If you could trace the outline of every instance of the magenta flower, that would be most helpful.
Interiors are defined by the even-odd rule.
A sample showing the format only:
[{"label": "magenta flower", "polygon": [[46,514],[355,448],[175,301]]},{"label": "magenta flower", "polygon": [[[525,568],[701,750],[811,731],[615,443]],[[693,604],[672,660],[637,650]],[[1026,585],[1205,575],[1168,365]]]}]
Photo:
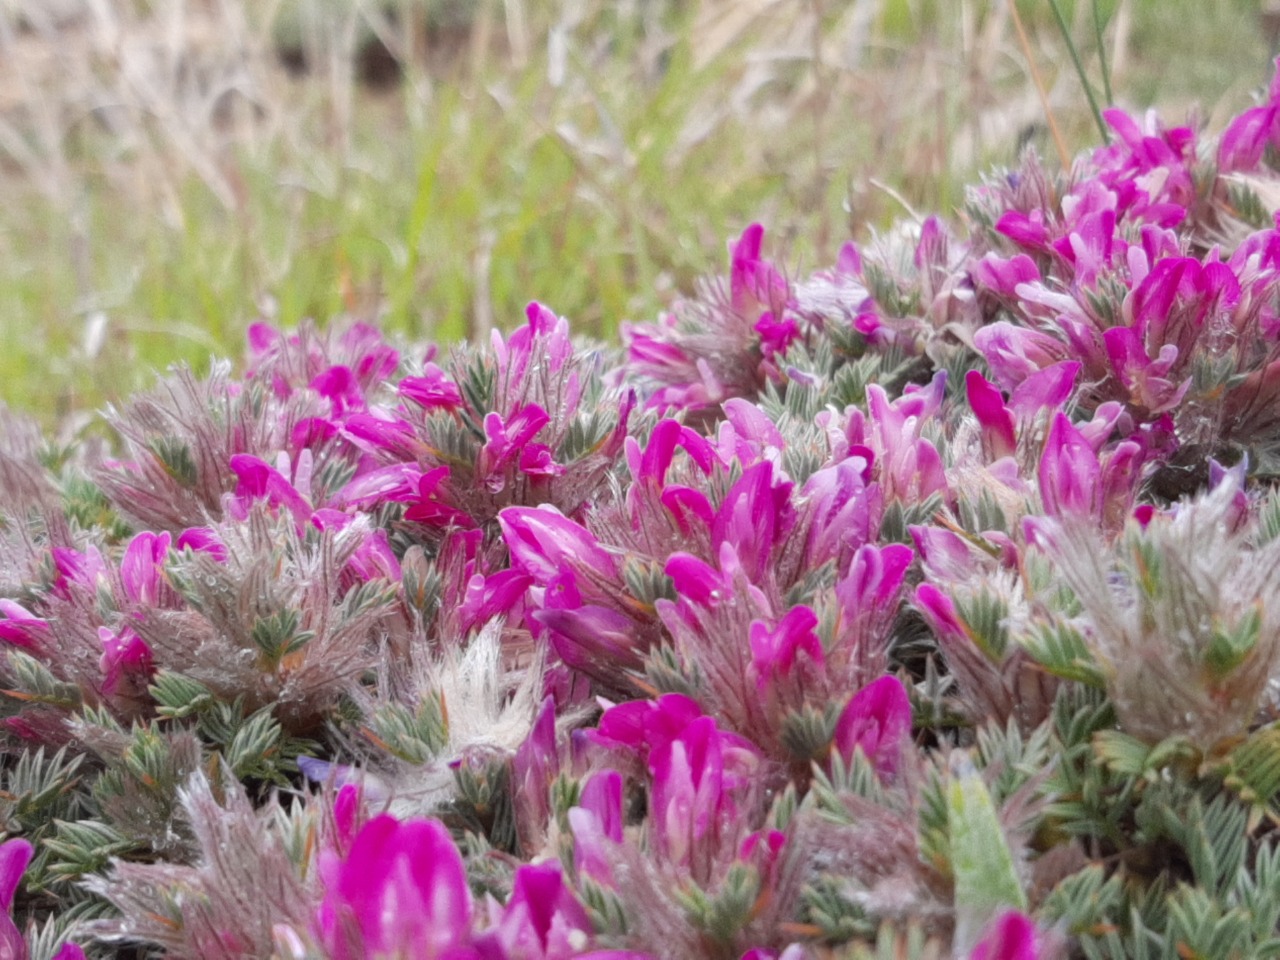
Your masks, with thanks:
[{"label": "magenta flower", "polygon": [[52,589],[59,596],[65,598],[69,596],[72,585],[79,589],[92,593],[97,590],[99,582],[106,574],[106,567],[102,557],[97,548],[90,546],[83,552],[70,548],[55,547],[51,550],[56,576]]},{"label": "magenta flower", "polygon": [[122,557],[119,570],[122,584],[126,597],[135,604],[153,606],[159,603],[162,589],[166,586],[163,569],[172,538],[168,532],[158,534],[144,531],[138,534],[129,542]]},{"label": "magenta flower", "polygon": [[912,717],[909,699],[900,681],[892,676],[884,676],[862,688],[850,700],[838,719],[833,736],[833,748],[847,765],[852,761],[855,751],[860,750],[884,779],[892,779],[899,768],[904,747],[911,733]]},{"label": "magenta flower", "polygon": [[420,523],[427,527],[441,528],[453,526],[466,529],[476,526],[475,520],[467,513],[443,499],[441,487],[449,475],[449,467],[441,466],[421,475],[418,484],[417,497],[412,499],[404,515],[406,520]]},{"label": "magenta flower", "polygon": [[[491,492],[499,492],[505,487],[506,479],[503,474],[507,466],[516,460],[550,419],[546,411],[536,404],[526,404],[504,418],[493,412],[488,413],[484,419],[484,429],[487,440],[479,455],[479,475]],[[542,465],[542,472],[548,472],[550,464]],[[538,456],[532,459],[533,465],[537,465]]]},{"label": "magenta flower", "polygon": [[417,437],[411,424],[400,418],[369,413],[350,415],[343,423],[343,435],[360,450],[379,458],[390,456],[402,461],[416,462],[420,456],[426,456],[430,451],[429,446]]},{"label": "magenta flower", "polygon": [[732,307],[741,314],[750,315],[754,312],[757,316],[763,311],[786,302],[789,296],[789,286],[785,278],[767,261],[761,258],[764,230],[760,223],[753,223],[746,228],[731,250],[730,291]]},{"label": "magenta flower", "polygon": [[655,700],[637,700],[609,707],[601,717],[596,729],[590,733],[593,740],[610,747],[622,747],[634,756],[646,761],[651,752],[666,745],[704,713],[697,702],[682,694],[663,694]]},{"label": "magenta flower", "polygon": [[997,388],[983,377],[977,370],[970,370],[966,376],[966,391],[968,402],[982,429],[983,448],[989,459],[994,460],[1013,455],[1017,448],[1016,421],[1012,412],[1005,405],[1003,397]]},{"label": "magenta flower", "polygon": [[545,592],[543,608],[532,612],[532,620],[549,629],[552,648],[566,665],[613,686],[627,686],[624,672],[642,669],[645,640],[637,635],[636,624],[632,618],[609,606],[583,603],[569,574],[551,584]]},{"label": "magenta flower", "polygon": [[1005,390],[1013,390],[1029,376],[1044,368],[1068,359],[1070,352],[1066,344],[1050,334],[1003,321],[980,328],[974,335],[974,345],[984,356],[998,384]]},{"label": "magenta flower", "polygon": [[401,580],[402,572],[400,564],[390,544],[386,530],[382,529],[374,529],[364,536],[348,562],[346,570],[360,580],[365,582],[376,579],[384,579],[395,583]]},{"label": "magenta flower", "polygon": [[460,391],[456,384],[449,379],[441,368],[432,362],[424,365],[423,375],[419,377],[406,377],[401,380],[397,388],[400,395],[427,410],[436,409],[452,410],[461,406],[463,401]]},{"label": "magenta flower", "polygon": [[385,502],[411,502],[419,492],[423,472],[413,464],[398,463],[360,471],[330,500],[331,506],[367,510]]},{"label": "magenta flower", "polygon": [[507,569],[490,574],[474,573],[467,582],[461,604],[457,606],[460,631],[465,634],[481,626],[496,617],[510,615],[519,605],[533,581],[530,577],[517,571]]},{"label": "magenta flower", "polygon": [[565,663],[614,689],[632,689],[627,672],[643,667],[643,655],[657,634],[644,611],[626,602],[620,586],[620,565],[612,552],[605,550],[588,530],[560,514],[552,505],[533,508],[507,508],[500,513],[499,520],[510,555],[512,568],[540,587],[541,607],[530,614],[532,620],[548,629],[551,645]]},{"label": "magenta flower", "polygon": [[772,358],[778,355],[785,354],[790,345],[801,336],[801,330],[795,319],[784,316],[781,320],[777,319],[772,311],[764,311],[754,326],[755,331],[760,334],[762,352],[766,358]]},{"label": "magenta flower", "polygon": [[338,341],[339,355],[351,369],[362,388],[368,390],[380,384],[395,373],[400,363],[400,356],[397,350],[386,343],[382,332],[378,327],[365,323],[355,323],[342,333]]},{"label": "magenta flower", "polygon": [[747,789],[760,775],[761,754],[740,738],[718,730],[712,717],[699,717],[668,742],[655,748],[650,755],[651,793],[650,838],[654,851],[669,863],[687,873],[695,882],[706,885],[716,873],[715,866],[733,858],[745,831]]},{"label": "magenta flower", "polygon": [[777,465],[787,444],[779,428],[758,405],[741,398],[731,398],[723,404],[725,419],[720,425],[716,439],[720,460],[729,465],[735,458],[743,468],[749,468],[765,459]]},{"label": "magenta flower", "polygon": [[1007,406],[1020,421],[1032,419],[1043,410],[1056,410],[1070,398],[1082,365],[1075,361],[1061,361],[1031,373],[1012,389]]},{"label": "magenta flower", "polygon": [[579,876],[607,886],[614,885],[614,865],[617,861],[616,848],[623,842],[623,778],[616,770],[606,769],[592,774],[583,786],[578,805],[568,811],[568,821],[574,837],[574,868]]},{"label": "magenta flower", "polygon": [[566,960],[580,956],[583,949],[590,944],[593,926],[586,912],[565,882],[558,864],[549,862],[520,866],[515,873],[511,895],[503,909],[491,903],[489,928],[476,942],[479,955],[487,960]]},{"label": "magenta flower", "polygon": [[[239,479],[234,491],[232,515],[238,519],[246,518],[250,502],[264,499],[272,509],[286,509],[291,513],[298,528],[303,530],[310,520],[313,512],[310,504],[291,480],[282,472],[259,458],[245,454],[238,454],[231,457],[229,465]],[[299,458],[296,481],[304,487],[308,487],[311,458],[308,451],[303,451]]]},{"label": "magenta flower", "polygon": [[512,566],[542,584],[548,584],[567,569],[581,572],[584,578],[588,571],[610,580],[618,578],[618,565],[614,557],[601,547],[593,535],[579,524],[565,517],[553,507],[544,505],[539,507],[513,507],[503,510],[498,517],[511,557]]},{"label": "magenta flower", "polygon": [[345,859],[330,853],[321,860],[326,892],[316,916],[317,934],[333,960],[411,957],[438,960],[474,956],[466,947],[470,944],[472,907],[463,861],[445,828],[435,820],[399,820],[385,813],[366,822],[355,838]]},{"label": "magenta flower", "polygon": [[874,460],[873,452],[863,445],[849,449],[849,455],[833,465],[814,472],[805,483],[801,491],[800,522],[808,532],[805,556],[809,567],[816,567],[833,560],[837,569],[845,568],[856,550],[874,539],[879,530],[884,509],[884,498],[881,486],[870,479]]},{"label": "magenta flower", "polygon": [[1100,514],[1100,463],[1092,447],[1065,414],[1059,413],[1052,419],[1039,469],[1039,482],[1042,500],[1047,514],[1060,517],[1070,514],[1092,516]]},{"label": "magenta flower", "polygon": [[748,468],[726,495],[713,522],[711,532],[713,545],[732,545],[747,578],[755,584],[761,581],[770,565],[775,544],[783,541],[793,525],[795,518],[790,496],[794,485],[789,482],[774,482],[773,464],[765,461]]},{"label": "magenta flower", "polygon": [[26,960],[28,953],[26,941],[11,917],[14,898],[21,879],[33,855],[32,845],[25,839],[17,837],[0,844],[0,957],[4,960]]},{"label": "magenta flower", "polygon": [[555,723],[556,701],[550,695],[544,699],[529,734],[515,752],[511,769],[513,798],[516,809],[516,821],[519,837],[524,848],[534,854],[540,846],[545,834],[547,821],[551,815],[550,788],[560,769],[560,760],[557,744]]},{"label": "magenta flower", "polygon": [[1011,258],[1006,259],[994,253],[988,253],[969,268],[971,276],[977,288],[987,290],[1006,301],[1017,301],[1017,287],[1022,284],[1041,280],[1041,274],[1033,259],[1025,254],[1017,254]]},{"label": "magenta flower", "polygon": [[677,449],[683,449],[704,474],[710,474],[715,458],[714,448],[702,435],[673,419],[662,419],[654,428],[643,450],[634,438],[627,438],[624,444],[625,454],[629,469],[636,483],[661,487],[665,485],[667,472],[670,468]]},{"label": "magenta flower", "polygon": [[772,628],[765,622],[758,620],[752,621],[749,638],[752,661],[752,670],[756,678],[757,689],[762,694],[779,681],[789,677],[796,665],[797,658],[803,653],[814,667],[821,671],[824,661],[821,641],[814,629],[818,623],[817,615],[808,606],[797,606],[790,609]]},{"label": "magenta flower", "polygon": [[309,387],[330,401],[330,415],[334,418],[340,419],[350,410],[354,409],[358,410],[364,408],[364,399],[361,387],[352,370],[344,365],[338,364],[329,367],[319,374],[310,382]]},{"label": "magenta flower", "polygon": [[1009,911],[997,918],[987,935],[973,948],[968,960],[1038,960],[1042,956],[1035,924],[1029,917],[1017,911]]},{"label": "magenta flower", "polygon": [[192,527],[184,530],[179,535],[175,545],[176,550],[181,551],[189,549],[195,552],[203,552],[207,553],[219,562],[225,562],[227,558],[227,551],[225,545],[218,535],[210,527]]},{"label": "magenta flower", "polygon": [[845,687],[863,684],[883,670],[887,656],[889,636],[900,605],[907,571],[914,559],[914,552],[905,545],[889,544],[882,547],[865,543],[854,554],[847,571],[836,583],[834,588],[839,614],[833,633],[834,641],[827,659],[827,678]]},{"label": "magenta flower", "polygon": [[1049,233],[1045,225],[1043,211],[1036,209],[1029,213],[1013,210],[1005,212],[995,225],[997,231],[1023,247],[1037,251],[1048,249]]},{"label": "magenta flower", "polygon": [[976,568],[981,569],[982,561],[973,545],[956,533],[943,527],[912,525],[909,530],[925,571],[933,580],[954,581],[964,581],[973,575]]},{"label": "magenta flower", "polygon": [[103,649],[99,663],[102,674],[102,693],[109,697],[121,692],[122,681],[127,677],[132,679],[139,688],[143,687],[153,671],[152,651],[148,644],[137,635],[131,628],[126,626],[116,632],[102,626],[97,630]]},{"label": "magenta flower", "polygon": [[1267,101],[1261,106],[1244,111],[1230,123],[1220,140],[1217,157],[1219,168],[1223,173],[1242,170],[1251,170],[1257,167],[1268,144],[1280,146],[1280,59],[1268,92]]},{"label": "magenta flower", "polygon": [[1197,199],[1191,167],[1196,157],[1196,134],[1191,127],[1164,128],[1153,113],[1148,113],[1141,124],[1121,110],[1113,108],[1103,112],[1106,122],[1118,136],[1113,143],[1096,151],[1093,160],[1100,168],[1098,182],[1116,195],[1116,209],[1122,217],[1163,227],[1172,227],[1182,222]]},{"label": "magenta flower", "polygon": [[1126,440],[1113,446],[1100,456],[1097,451],[1107,440],[1119,411],[1105,404],[1099,407],[1093,420],[1077,428],[1063,413],[1056,414],[1051,423],[1038,473],[1042,501],[1047,515],[1059,517],[1071,514],[1092,517],[1102,522],[1109,530],[1122,525],[1131,508],[1146,455],[1142,444],[1136,440]]},{"label": "magenta flower", "polygon": [[873,448],[878,456],[879,480],[888,500],[896,499],[911,503],[919,502],[934,494],[947,495],[947,484],[941,457],[932,443],[917,434],[923,421],[937,413],[945,392],[946,372],[939,370],[928,387],[905,393],[891,403],[881,385],[871,383],[866,390]]},{"label": "magenta flower", "polygon": [[505,341],[499,331],[492,331],[491,346],[496,359],[500,378],[506,381],[506,387],[510,394],[518,394],[522,389],[535,352],[544,356],[547,362],[547,373],[557,374],[574,355],[567,321],[557,317],[552,311],[536,301],[528,304],[526,308],[527,324],[515,330]]},{"label": "magenta flower", "polygon": [[0,620],[0,640],[25,649],[39,649],[48,639],[50,630],[46,620],[36,616],[15,601],[0,598],[0,613],[4,614],[5,619]]}]

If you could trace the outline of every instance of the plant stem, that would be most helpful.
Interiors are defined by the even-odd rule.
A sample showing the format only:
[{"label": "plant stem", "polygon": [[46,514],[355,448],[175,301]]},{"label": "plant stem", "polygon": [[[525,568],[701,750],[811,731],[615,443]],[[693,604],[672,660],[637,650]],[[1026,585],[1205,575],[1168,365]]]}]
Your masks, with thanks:
[{"label": "plant stem", "polygon": [[1048,0],[1069,52],[1076,71],[1080,80],[1097,126],[1104,143],[1110,143],[1109,132],[1104,122],[1092,87],[1087,78],[1069,27],[1062,13],[1058,0]]},{"label": "plant stem", "polygon": [[1106,57],[1104,41],[1104,26],[1099,11],[1098,0],[1091,0],[1096,42],[1103,89],[1104,101],[1109,105],[1114,102],[1109,69]]},{"label": "plant stem", "polygon": [[1045,113],[1046,119],[1064,172],[1069,172],[1071,163],[1069,154],[1053,113],[1045,87],[1037,69],[1030,45],[1015,2],[1010,2],[1009,8],[1023,53],[1033,82]]}]

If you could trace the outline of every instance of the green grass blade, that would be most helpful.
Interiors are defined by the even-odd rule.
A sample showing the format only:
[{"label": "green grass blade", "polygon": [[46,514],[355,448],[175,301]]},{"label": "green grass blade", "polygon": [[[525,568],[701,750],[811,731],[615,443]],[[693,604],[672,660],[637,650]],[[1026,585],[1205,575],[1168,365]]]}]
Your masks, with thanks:
[{"label": "green grass blade", "polygon": [[1109,131],[1102,117],[1093,88],[1088,79],[1068,25],[1057,0],[1048,0],[1063,38],[1066,44],[1074,66],[1082,85],[1097,127],[1104,142],[1110,143]]},{"label": "green grass blade", "polygon": [[1098,0],[1091,0],[1092,13],[1095,32],[1095,39],[1098,53],[1104,100],[1109,106],[1114,102],[1109,65],[1107,61],[1104,40],[1104,24],[1099,9]]}]

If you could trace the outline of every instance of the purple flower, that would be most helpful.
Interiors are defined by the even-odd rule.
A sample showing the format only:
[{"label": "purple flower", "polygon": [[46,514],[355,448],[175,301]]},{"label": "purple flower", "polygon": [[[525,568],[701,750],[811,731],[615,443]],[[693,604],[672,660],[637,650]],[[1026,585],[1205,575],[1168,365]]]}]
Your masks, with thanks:
[{"label": "purple flower", "polygon": [[[550,420],[548,413],[537,404],[526,404],[505,417],[491,411],[484,417],[484,429],[487,440],[479,455],[479,474],[486,486],[495,493],[503,489],[506,483],[504,472],[507,466],[515,460],[538,433]],[[541,465],[540,472],[548,472],[553,464],[549,462]],[[538,456],[534,456],[530,464],[538,467]]]},{"label": "purple flower", "polygon": [[560,769],[560,761],[557,745],[555,723],[556,702],[549,695],[543,701],[529,734],[516,751],[512,760],[512,792],[516,809],[517,828],[523,847],[531,852],[536,852],[544,838],[547,822],[551,814],[549,790]]},{"label": "purple flower", "polygon": [[759,406],[741,398],[731,398],[722,405],[726,419],[721,423],[717,437],[720,459],[728,465],[736,458],[742,467],[748,468],[766,459],[776,463],[780,458],[786,443],[778,428]]},{"label": "purple flower", "polygon": [[370,532],[361,542],[348,562],[348,568],[361,580],[385,579],[395,583],[401,581],[402,573],[400,564],[390,544],[386,530],[377,529]]},{"label": "purple flower", "polygon": [[625,454],[629,469],[636,483],[663,487],[677,449],[683,449],[704,474],[710,474],[715,460],[715,451],[709,441],[697,432],[673,419],[662,419],[654,428],[643,450],[634,438],[628,437],[624,444]]},{"label": "purple flower", "polygon": [[733,857],[744,831],[746,811],[744,792],[759,775],[760,753],[740,738],[718,730],[714,719],[704,716],[692,721],[678,735],[650,752],[649,769],[652,777],[650,827],[650,838],[654,851],[666,861],[689,875],[698,884],[705,884],[714,876],[716,864]]},{"label": "purple flower", "polygon": [[102,693],[109,697],[120,693],[122,680],[127,676],[137,679],[140,686],[144,686],[153,671],[152,651],[148,644],[127,626],[116,632],[104,627],[98,628],[98,634],[103,650],[99,663],[102,674]]},{"label": "purple flower", "polygon": [[342,418],[350,409],[362,409],[364,405],[363,393],[353,371],[345,365],[338,364],[329,367],[314,378],[308,386],[330,401],[330,415],[335,418]]},{"label": "purple flower", "polygon": [[997,918],[989,932],[974,948],[968,960],[1038,960],[1042,956],[1039,946],[1039,940],[1034,922],[1025,915],[1017,911],[1009,911]]},{"label": "purple flower", "polygon": [[765,622],[756,620],[751,623],[749,638],[753,672],[756,678],[757,690],[763,695],[776,683],[789,677],[796,665],[797,659],[802,652],[819,671],[825,663],[821,641],[814,629],[818,624],[818,617],[811,608],[802,605],[791,608],[772,628]]},{"label": "purple flower", "polygon": [[1016,451],[1017,441],[1015,429],[1016,421],[998,389],[988,381],[976,370],[969,370],[966,376],[966,391],[969,404],[981,426],[984,451],[990,460],[994,460],[1013,455]]},{"label": "purple flower", "polygon": [[401,380],[397,388],[400,395],[425,409],[441,409],[452,410],[462,406],[462,397],[459,389],[455,383],[448,379],[443,370],[434,363],[426,363],[422,377],[406,377]]},{"label": "purple flower", "polygon": [[759,583],[769,565],[775,544],[784,540],[794,522],[794,511],[790,496],[793,486],[790,482],[773,483],[773,464],[765,461],[748,468],[726,495],[712,525],[712,543],[718,545],[731,544],[749,580]]},{"label": "purple flower", "polygon": [[1007,406],[1020,421],[1030,419],[1044,409],[1055,410],[1068,400],[1071,394],[1082,365],[1075,361],[1061,361],[1031,373],[1012,390]]},{"label": "purple flower", "polygon": [[483,625],[496,617],[510,614],[525,596],[527,590],[533,581],[530,577],[515,570],[502,570],[491,574],[474,573],[467,582],[462,602],[458,607],[460,629],[464,634]]},{"label": "purple flower", "polygon": [[1268,144],[1280,144],[1280,60],[1276,62],[1277,70],[1270,85],[1266,104],[1244,111],[1230,123],[1220,140],[1217,157],[1219,169],[1224,173],[1241,170],[1251,170],[1257,167]]},{"label": "purple flower", "polygon": [[1059,517],[1070,514],[1097,515],[1100,511],[1100,463],[1094,450],[1065,414],[1057,413],[1052,420],[1039,469],[1039,482],[1042,500],[1047,514]]},{"label": "purple flower", "polygon": [[976,286],[986,289],[1007,300],[1016,300],[1016,288],[1021,284],[1042,280],[1040,272],[1032,258],[1024,254],[1018,254],[1008,260],[993,253],[989,253],[971,266],[970,273]]},{"label": "purple flower", "polygon": [[946,372],[939,370],[927,388],[905,393],[891,403],[883,388],[877,384],[868,385],[866,392],[868,409],[879,466],[879,479],[887,498],[916,504],[934,494],[947,495],[947,483],[941,457],[932,443],[917,435],[922,422],[938,411],[945,390]]},{"label": "purple flower", "polygon": [[56,594],[64,598],[68,597],[72,586],[91,593],[97,590],[99,581],[106,575],[106,567],[101,555],[95,547],[91,546],[83,552],[70,548],[54,547],[51,552],[56,574],[53,589]]},{"label": "purple flower", "polygon": [[[238,453],[230,458],[230,466],[239,479],[234,491],[235,498],[233,516],[242,519],[247,515],[249,503],[255,500],[265,500],[272,509],[285,508],[292,514],[299,529],[303,529],[309,522],[313,512],[312,507],[291,481],[281,471],[257,457]],[[310,461],[309,450],[300,454],[297,473],[309,475]],[[302,484],[308,487],[309,479]]]},{"label": "purple flower", "polygon": [[553,507],[544,505],[539,507],[511,507],[503,510],[498,517],[511,557],[512,566],[542,584],[548,584],[566,570],[591,571],[603,578],[614,580],[619,576],[616,559],[601,547],[593,535],[579,524],[565,517]]},{"label": "purple flower", "polygon": [[616,770],[608,769],[591,774],[582,789],[579,804],[568,811],[567,818],[574,837],[574,868],[579,876],[607,886],[614,885],[614,864],[617,860],[616,847],[623,842],[623,778]]},{"label": "purple flower", "polygon": [[1048,245],[1049,234],[1045,226],[1042,211],[1037,209],[1028,214],[1013,210],[1007,211],[996,224],[996,230],[1021,246],[1037,251],[1044,250]]},{"label": "purple flower", "polygon": [[568,330],[568,323],[540,303],[530,302],[526,308],[527,324],[515,330],[505,342],[499,331],[492,331],[491,346],[495,356],[500,379],[505,381],[509,395],[517,395],[522,389],[535,352],[541,353],[547,359],[547,373],[557,374],[574,354]]},{"label": "purple flower", "polygon": [[0,613],[4,614],[5,619],[0,620],[0,640],[25,649],[39,649],[48,638],[50,630],[48,623],[45,619],[37,617],[18,603],[5,599],[0,599]]},{"label": "purple flower", "polygon": [[343,435],[357,448],[376,457],[392,456],[399,460],[416,462],[419,457],[430,454],[430,447],[417,437],[411,424],[400,418],[369,413],[358,413],[350,416],[343,422]]},{"label": "purple flower", "polygon": [[11,916],[14,898],[21,879],[33,855],[32,845],[25,839],[17,837],[0,844],[0,960],[26,960],[28,953],[26,942]]},{"label": "purple flower", "polygon": [[366,822],[341,861],[333,853],[321,860],[326,892],[316,917],[317,934],[333,960],[356,960],[360,958],[459,958],[473,954],[465,949],[470,941],[472,905],[463,862],[446,829],[435,820],[400,821],[385,813]]},{"label": "purple flower", "polygon": [[386,502],[411,502],[419,492],[423,473],[413,464],[397,463],[382,467],[360,471],[329,502],[334,506],[367,510]]},{"label": "purple flower", "polygon": [[621,747],[646,761],[651,752],[667,744],[704,713],[697,702],[682,694],[663,694],[655,700],[637,700],[609,707],[601,717],[596,729],[591,734],[593,741],[612,747]]},{"label": "purple flower", "polygon": [[783,303],[789,298],[789,286],[786,280],[769,262],[762,259],[761,254],[764,229],[760,223],[753,223],[746,228],[739,239],[731,248],[730,292],[733,309],[742,314],[759,313],[762,307],[767,310],[775,304]]},{"label": "purple flower", "polygon": [[772,311],[764,311],[754,326],[755,331],[761,335],[761,349],[766,359],[785,353],[789,347],[801,334],[799,326],[796,320],[785,316],[781,319],[777,319]]},{"label": "purple flower", "polygon": [[1049,334],[1003,321],[980,328],[974,335],[974,345],[986,360],[998,384],[1005,390],[1013,390],[1026,378],[1039,370],[1067,359],[1070,351],[1061,341]]},{"label": "purple flower", "polygon": [[227,551],[224,543],[214,530],[208,527],[190,527],[180,533],[174,547],[179,551],[190,549],[194,552],[203,552],[208,553],[219,562],[225,562],[227,558]]},{"label": "purple flower", "polygon": [[580,956],[583,948],[589,945],[593,926],[585,910],[565,883],[559,865],[554,863],[524,864],[516,870],[511,895],[504,909],[491,905],[491,926],[476,943],[480,956],[486,960],[565,960]]},{"label": "purple flower", "polygon": [[463,528],[470,528],[476,526],[475,520],[467,513],[442,499],[440,488],[449,475],[449,467],[440,466],[422,475],[418,482],[417,496],[412,500],[404,515],[405,519],[431,527],[441,528],[453,526]]},{"label": "purple flower", "polygon": [[163,567],[171,542],[171,535],[166,532],[158,534],[145,531],[136,535],[128,544],[121,559],[119,570],[122,584],[126,597],[135,604],[153,606],[158,603],[162,588],[165,584]]},{"label": "purple flower", "polygon": [[884,508],[881,486],[869,480],[875,456],[868,447],[855,447],[849,456],[812,474],[801,489],[801,529],[807,529],[806,562],[811,567],[817,567],[828,561],[835,561],[837,569],[844,568],[855,550],[873,539],[879,529]]},{"label": "purple flower", "polygon": [[860,685],[882,671],[887,655],[889,635],[900,604],[906,573],[914,559],[914,552],[905,545],[889,544],[882,547],[865,543],[854,554],[847,571],[836,583],[834,588],[839,614],[833,633],[835,639],[827,658],[827,678],[842,684]]},{"label": "purple flower", "polygon": [[882,777],[893,778],[900,764],[903,748],[911,733],[912,715],[909,700],[901,682],[892,676],[884,676],[865,686],[852,697],[842,712],[835,727],[832,747],[847,764],[851,762],[856,750],[860,750]]}]

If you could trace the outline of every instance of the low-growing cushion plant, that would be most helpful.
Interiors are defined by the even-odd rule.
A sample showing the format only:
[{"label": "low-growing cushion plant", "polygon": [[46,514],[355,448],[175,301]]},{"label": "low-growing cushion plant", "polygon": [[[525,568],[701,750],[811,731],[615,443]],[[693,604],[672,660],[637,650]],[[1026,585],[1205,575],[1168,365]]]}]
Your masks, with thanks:
[{"label": "low-growing cushion plant", "polygon": [[120,955],[181,957],[800,960],[804,958],[1254,958],[1280,951],[1280,238],[1273,198],[1280,171],[1280,79],[1217,137],[1108,111],[1111,141],[1058,173],[1033,154],[971,187],[958,217],[909,222],[810,276],[793,276],[766,257],[763,228],[752,224],[732,243],[729,270],[655,322],[625,328],[620,348],[574,340],[568,321],[536,302],[513,333],[443,351],[392,344],[376,329],[251,328],[246,362],[199,378],[181,369],[109,415],[115,446],[58,448],[13,414],[0,429],[0,631],[6,760],[0,775],[0,957]]}]

